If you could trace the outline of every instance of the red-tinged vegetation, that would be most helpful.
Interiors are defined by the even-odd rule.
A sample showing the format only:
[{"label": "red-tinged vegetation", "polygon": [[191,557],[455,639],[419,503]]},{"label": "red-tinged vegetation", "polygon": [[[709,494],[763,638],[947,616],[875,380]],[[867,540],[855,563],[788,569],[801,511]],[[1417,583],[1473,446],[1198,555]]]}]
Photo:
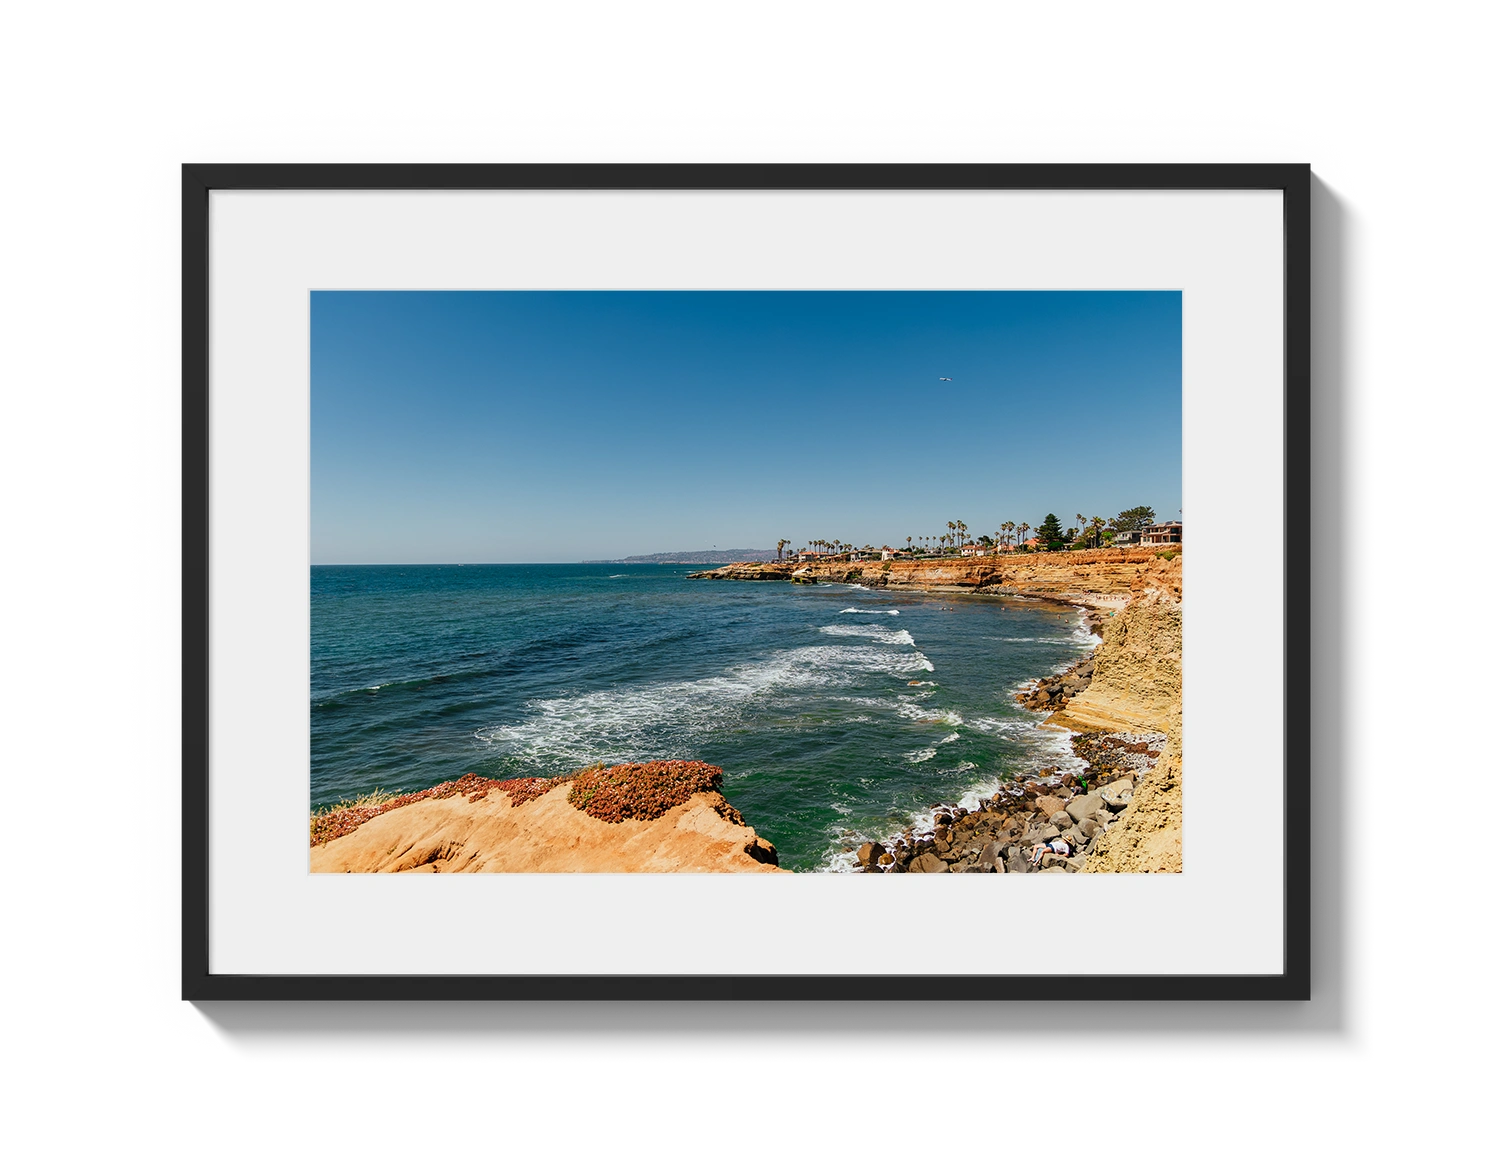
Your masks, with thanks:
[{"label": "red-tinged vegetation", "polygon": [[355,804],[314,814],[310,821],[310,845],[317,846],[345,836],[378,815],[424,800],[467,796],[471,803],[487,798],[492,790],[509,796],[512,806],[522,805],[565,783],[573,783],[568,802],[597,819],[614,824],[627,819],[654,820],[697,793],[718,790],[723,770],[697,761],[655,761],[594,768],[558,777],[525,777],[502,780],[484,778],[472,773],[415,793],[401,795],[383,803]]},{"label": "red-tinged vegetation", "polygon": [[701,762],[673,761],[654,761],[643,763],[628,763],[582,773],[572,778],[572,787],[567,798],[572,805],[607,823],[618,823],[627,819],[646,821],[655,819],[701,792],[717,791],[722,778],[722,769]]}]

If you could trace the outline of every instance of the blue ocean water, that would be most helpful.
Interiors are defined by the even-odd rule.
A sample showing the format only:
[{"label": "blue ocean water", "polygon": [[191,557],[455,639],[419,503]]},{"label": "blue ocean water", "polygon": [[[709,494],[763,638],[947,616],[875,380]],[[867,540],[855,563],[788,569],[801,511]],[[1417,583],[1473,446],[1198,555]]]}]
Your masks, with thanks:
[{"label": "blue ocean water", "polygon": [[484,565],[480,566],[313,566],[311,573],[311,804],[314,808],[379,788],[412,792],[472,771],[493,778],[558,774],[593,763],[668,758],[701,759],[724,768],[724,794],[778,850],[783,866],[804,871],[848,866],[847,846],[908,824],[933,803],[993,793],[1001,776],[1047,764],[1078,766],[1064,734],[1037,728],[1041,718],[1013,701],[1020,685],[1074,660],[1093,643],[1073,609],[1007,599],[881,591],[855,586],[686,579],[698,565]]}]

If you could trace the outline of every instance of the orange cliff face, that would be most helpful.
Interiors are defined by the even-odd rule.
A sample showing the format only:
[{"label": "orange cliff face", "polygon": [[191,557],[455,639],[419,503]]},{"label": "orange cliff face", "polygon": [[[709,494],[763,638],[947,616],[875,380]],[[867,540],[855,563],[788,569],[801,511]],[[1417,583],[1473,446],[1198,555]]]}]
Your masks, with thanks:
[{"label": "orange cliff face", "polygon": [[1040,598],[1104,608],[1121,608],[1128,602],[1135,582],[1150,567],[1164,563],[1154,548],[1104,549],[1095,550],[920,560],[740,563],[688,575],[705,579],[784,580],[803,583],[854,582],[874,588],[972,592]]},{"label": "orange cliff face", "polygon": [[318,873],[360,872],[778,872],[775,847],[757,835],[717,790],[721,771],[699,762],[666,761],[589,770],[571,777],[494,781],[471,776],[376,807],[347,810],[313,818],[310,869]]}]

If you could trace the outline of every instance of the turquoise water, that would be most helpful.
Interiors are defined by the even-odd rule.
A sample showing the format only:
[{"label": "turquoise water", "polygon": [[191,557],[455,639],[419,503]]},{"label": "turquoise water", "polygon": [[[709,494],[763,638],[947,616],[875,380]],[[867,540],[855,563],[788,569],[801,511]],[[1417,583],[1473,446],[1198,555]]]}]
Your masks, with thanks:
[{"label": "turquoise water", "polygon": [[666,758],[701,759],[724,768],[723,792],[795,870],[841,868],[847,845],[909,823],[933,803],[995,792],[998,778],[1049,763],[1075,765],[1066,736],[1037,728],[1040,717],[1012,701],[1021,684],[1075,660],[1093,642],[1069,608],[993,598],[877,591],[857,586],[687,580],[697,566],[506,565],[502,566],[315,566],[311,573],[311,806],[317,807],[374,789],[418,790],[471,771],[493,777],[559,774],[591,763]]}]

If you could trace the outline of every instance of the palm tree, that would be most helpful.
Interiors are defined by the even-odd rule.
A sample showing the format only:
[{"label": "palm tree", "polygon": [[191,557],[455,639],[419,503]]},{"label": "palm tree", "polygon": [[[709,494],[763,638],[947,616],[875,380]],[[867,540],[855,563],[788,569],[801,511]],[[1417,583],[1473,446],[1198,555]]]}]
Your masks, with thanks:
[{"label": "palm tree", "polygon": [[909,535],[905,538],[906,542],[906,551],[910,552],[912,548],[912,544],[913,538]]},{"label": "palm tree", "polygon": [[1100,547],[1102,544],[1103,527],[1105,522],[1103,518],[1098,516],[1093,516],[1090,521],[1094,529],[1094,547]]},{"label": "palm tree", "polygon": [[1001,524],[1001,529],[1005,534],[1005,542],[1009,544],[1013,543],[1011,539],[1011,534],[1015,532],[1016,526],[1015,522],[1007,520]]},{"label": "palm tree", "polygon": [[1024,545],[1026,538],[1026,534],[1031,531],[1031,527],[1028,523],[1023,522],[1018,525],[1021,543]]},{"label": "palm tree", "polygon": [[1079,532],[1081,537],[1085,538],[1085,543],[1087,543],[1086,520],[1082,513],[1076,513],[1076,519],[1078,522]]}]

